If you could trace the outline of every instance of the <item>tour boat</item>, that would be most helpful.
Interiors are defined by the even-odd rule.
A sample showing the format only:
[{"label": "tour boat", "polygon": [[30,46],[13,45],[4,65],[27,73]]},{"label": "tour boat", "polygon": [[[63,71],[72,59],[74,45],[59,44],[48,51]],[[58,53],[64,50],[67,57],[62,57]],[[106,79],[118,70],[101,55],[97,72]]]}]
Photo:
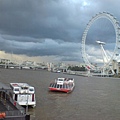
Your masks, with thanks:
[{"label": "tour boat", "polygon": [[73,90],[75,86],[74,79],[72,78],[58,78],[56,79],[54,80],[56,81],[51,82],[49,88],[50,91],[54,91],[61,92],[68,93],[72,91],[73,91]]},{"label": "tour boat", "polygon": [[14,104],[18,103],[19,105],[24,106],[30,106],[35,107],[36,106],[35,91],[34,87],[26,83],[10,83],[11,90],[9,94],[10,94],[10,97],[14,100]]}]

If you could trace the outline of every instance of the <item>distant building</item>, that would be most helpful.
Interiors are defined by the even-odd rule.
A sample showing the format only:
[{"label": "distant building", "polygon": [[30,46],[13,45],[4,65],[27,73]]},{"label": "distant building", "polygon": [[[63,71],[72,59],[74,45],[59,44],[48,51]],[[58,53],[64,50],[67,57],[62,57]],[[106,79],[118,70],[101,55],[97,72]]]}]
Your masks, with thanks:
[{"label": "distant building", "polygon": [[0,63],[5,63],[3,64],[10,63],[10,60],[8,59],[0,59]]}]

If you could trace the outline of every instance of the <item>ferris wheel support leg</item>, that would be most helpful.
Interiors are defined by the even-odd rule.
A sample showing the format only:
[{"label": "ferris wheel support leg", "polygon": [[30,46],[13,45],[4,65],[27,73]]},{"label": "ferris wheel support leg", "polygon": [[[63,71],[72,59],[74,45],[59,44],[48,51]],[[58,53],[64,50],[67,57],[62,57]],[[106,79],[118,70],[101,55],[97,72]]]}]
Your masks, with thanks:
[{"label": "ferris wheel support leg", "polygon": [[103,46],[101,45],[100,44],[101,48],[101,54],[102,52],[103,62],[105,66],[105,59],[104,55],[105,57],[105,52]]},{"label": "ferris wheel support leg", "polygon": [[[102,45],[101,45],[102,55],[103,55],[103,61],[105,66],[105,59],[106,59],[106,62],[109,62],[108,56],[107,55]],[[112,73],[114,76],[115,73],[111,66],[108,66],[110,71],[111,70]],[[103,73],[105,73],[104,71]],[[109,74],[109,73],[106,73]],[[106,69],[104,68],[104,69]],[[108,71],[109,72],[109,71]]]}]

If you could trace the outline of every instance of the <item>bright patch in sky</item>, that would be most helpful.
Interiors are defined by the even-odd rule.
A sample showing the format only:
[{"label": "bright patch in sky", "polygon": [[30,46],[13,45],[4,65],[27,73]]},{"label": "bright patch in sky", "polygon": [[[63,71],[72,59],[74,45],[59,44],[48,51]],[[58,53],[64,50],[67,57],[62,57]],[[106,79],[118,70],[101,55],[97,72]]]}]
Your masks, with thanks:
[{"label": "bright patch in sky", "polygon": [[84,1],[83,0],[82,6],[85,7],[90,5],[90,2]]},{"label": "bright patch in sky", "polygon": [[76,3],[74,4],[78,3],[82,3],[83,8],[84,7],[90,5],[90,3],[84,0],[80,1],[81,0],[71,0],[71,3]]},{"label": "bright patch in sky", "polygon": [[86,1],[84,1],[83,4],[83,6],[87,6],[88,5]]}]

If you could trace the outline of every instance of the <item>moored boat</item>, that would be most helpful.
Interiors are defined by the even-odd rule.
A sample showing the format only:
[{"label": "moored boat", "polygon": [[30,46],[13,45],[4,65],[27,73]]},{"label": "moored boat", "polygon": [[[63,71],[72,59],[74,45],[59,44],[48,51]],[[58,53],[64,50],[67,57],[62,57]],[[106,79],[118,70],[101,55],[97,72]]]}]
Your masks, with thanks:
[{"label": "moored boat", "polygon": [[58,78],[56,79],[52,82],[50,83],[49,90],[52,91],[63,92],[67,93],[72,92],[75,86],[74,79],[72,78]]},{"label": "moored boat", "polygon": [[19,105],[24,106],[30,106],[35,107],[36,105],[35,92],[35,88],[32,86],[26,83],[10,83],[10,86],[12,90],[11,90],[9,94],[10,94],[10,97],[14,100],[14,104],[16,104],[16,101]]},{"label": "moored boat", "polygon": [[7,120],[30,120],[30,115],[25,109],[25,108],[16,103],[17,104],[13,104],[15,103],[13,99],[13,98],[10,97],[10,94],[11,88],[5,84],[1,82],[0,83],[0,120],[4,120],[2,119]]}]

